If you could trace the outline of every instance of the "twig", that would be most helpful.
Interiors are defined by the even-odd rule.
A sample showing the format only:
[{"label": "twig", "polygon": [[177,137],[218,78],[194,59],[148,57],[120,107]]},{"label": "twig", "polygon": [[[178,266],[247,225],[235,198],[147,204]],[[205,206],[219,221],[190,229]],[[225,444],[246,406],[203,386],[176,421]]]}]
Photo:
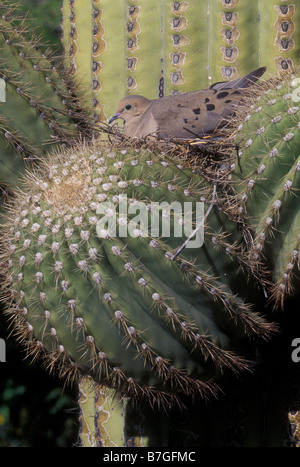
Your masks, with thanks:
[{"label": "twig", "polygon": [[175,253],[171,258],[171,260],[175,260],[176,258],[182,251],[196,234],[202,226],[204,226],[205,221],[208,217],[215,203],[216,194],[217,186],[217,181],[215,181],[213,190],[212,199],[211,203],[206,213],[201,221],[194,230],[189,236],[183,244],[177,249]]}]

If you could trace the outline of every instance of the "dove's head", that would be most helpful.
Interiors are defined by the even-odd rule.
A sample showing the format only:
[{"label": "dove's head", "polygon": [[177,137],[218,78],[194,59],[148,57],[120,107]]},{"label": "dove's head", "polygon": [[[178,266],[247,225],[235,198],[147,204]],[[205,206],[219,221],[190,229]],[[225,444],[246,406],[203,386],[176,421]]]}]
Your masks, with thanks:
[{"label": "dove's head", "polygon": [[132,95],[124,98],[119,101],[116,112],[109,120],[110,125],[114,120],[119,119],[123,119],[125,123],[129,123],[142,115],[149,106],[151,101],[146,98],[142,96],[136,95]]}]

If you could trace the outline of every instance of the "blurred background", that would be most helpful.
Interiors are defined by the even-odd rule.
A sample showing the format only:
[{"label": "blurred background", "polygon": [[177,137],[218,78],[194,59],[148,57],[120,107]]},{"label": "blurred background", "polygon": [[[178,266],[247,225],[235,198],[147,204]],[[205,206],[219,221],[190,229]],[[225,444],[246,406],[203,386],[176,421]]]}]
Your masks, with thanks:
[{"label": "blurred background", "polygon": [[[24,351],[9,334],[7,323],[0,309],[0,337],[6,341],[6,363],[0,363],[0,447],[56,447],[73,446],[77,441],[78,426],[77,403],[77,393],[76,388],[64,387],[64,382],[49,374],[38,364],[31,365],[29,361],[24,361]],[[60,52],[60,0],[21,0],[20,9],[29,13],[33,26],[37,28],[37,32],[42,34],[44,41]]]},{"label": "blurred background", "polygon": [[20,4],[20,10],[24,12],[24,13],[29,12],[29,17],[31,17],[33,26],[36,27],[38,32],[42,34],[45,41],[52,45],[55,50],[60,49],[61,46],[60,41],[60,18],[61,20],[60,12],[61,0],[19,0]]}]

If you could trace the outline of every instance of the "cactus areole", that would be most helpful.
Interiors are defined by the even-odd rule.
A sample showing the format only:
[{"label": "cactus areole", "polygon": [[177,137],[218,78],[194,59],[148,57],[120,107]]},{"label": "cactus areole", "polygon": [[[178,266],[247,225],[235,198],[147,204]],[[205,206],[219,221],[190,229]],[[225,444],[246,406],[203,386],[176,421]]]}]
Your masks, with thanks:
[{"label": "cactus areole", "polygon": [[[20,340],[25,346],[30,357],[43,359],[48,369],[58,368],[61,376],[70,380],[82,375],[89,376],[102,385],[113,388],[126,395],[174,396],[178,393],[205,395],[216,393],[215,381],[227,368],[237,373],[248,365],[236,352],[241,338],[269,335],[269,324],[230,290],[229,279],[239,267],[233,254],[228,254],[228,233],[226,239],[227,251],[218,251],[218,236],[224,220],[220,213],[220,225],[213,225],[218,232],[193,249],[186,249],[172,261],[170,253],[180,245],[184,237],[174,236],[174,226],[184,224],[183,210],[179,215],[171,203],[188,204],[189,212],[195,213],[202,194],[208,196],[210,187],[204,178],[177,164],[170,157],[158,155],[146,149],[119,150],[93,144],[79,146],[50,156],[37,171],[28,175],[23,188],[12,203],[3,235],[3,263],[5,268],[7,313]],[[210,274],[210,257],[217,267],[220,259],[220,277]],[[170,220],[170,233],[160,234],[165,218]],[[126,198],[126,212],[120,208]]]}]

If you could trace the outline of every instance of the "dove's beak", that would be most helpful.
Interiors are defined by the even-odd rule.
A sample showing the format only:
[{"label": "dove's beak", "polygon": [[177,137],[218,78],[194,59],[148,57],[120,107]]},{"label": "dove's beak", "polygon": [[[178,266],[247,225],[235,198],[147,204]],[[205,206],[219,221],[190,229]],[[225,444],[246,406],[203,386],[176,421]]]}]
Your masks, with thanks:
[{"label": "dove's beak", "polygon": [[117,119],[120,118],[121,112],[117,113],[115,113],[110,119],[108,123],[110,124]]}]

